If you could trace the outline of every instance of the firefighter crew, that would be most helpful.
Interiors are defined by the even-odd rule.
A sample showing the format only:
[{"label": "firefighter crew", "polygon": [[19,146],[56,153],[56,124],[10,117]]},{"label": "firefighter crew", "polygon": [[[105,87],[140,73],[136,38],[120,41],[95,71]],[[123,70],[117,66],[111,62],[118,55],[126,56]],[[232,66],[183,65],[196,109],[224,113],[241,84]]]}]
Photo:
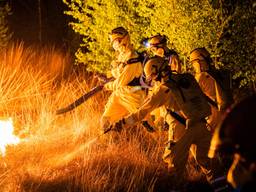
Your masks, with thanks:
[{"label": "firefighter crew", "polygon": [[137,110],[144,100],[145,92],[141,88],[139,83],[139,79],[143,72],[142,64],[138,55],[135,51],[130,41],[130,37],[127,30],[122,27],[119,27],[112,30],[109,36],[110,41],[114,49],[117,54],[117,58],[111,63],[113,68],[111,72],[115,80],[105,84],[104,88],[107,90],[113,91],[109,98],[105,107],[105,109],[101,119],[101,125],[103,129],[105,129],[125,116]]},{"label": "firefighter crew", "polygon": [[139,109],[137,112],[131,114],[121,121],[126,126],[131,126],[142,120],[150,112],[159,107],[164,106],[168,109],[182,113],[186,124],[186,132],[178,142],[174,143],[169,143],[169,146],[172,153],[170,154],[172,161],[172,172],[177,180],[177,182],[181,182],[184,177],[185,167],[187,160],[189,151],[191,144],[197,145],[196,157],[197,161],[209,180],[210,181],[213,177],[213,172],[210,167],[210,160],[207,155],[208,153],[211,137],[211,133],[206,127],[205,118],[211,114],[211,110],[198,84],[192,75],[188,74],[169,74],[170,70],[161,71],[160,67],[166,61],[160,57],[154,57],[147,62],[144,68],[144,72],[146,76],[147,81],[151,81],[153,94],[145,100],[144,104]]},{"label": "firefighter crew", "polygon": [[[195,73],[195,77],[200,86],[202,90],[208,98],[217,103],[219,102],[219,99],[218,94],[221,90],[218,84],[214,78],[209,74],[210,65],[212,62],[212,58],[211,60],[210,53],[204,48],[197,48],[190,52],[190,62],[192,65],[194,69]],[[212,114],[208,119],[207,121],[210,129],[213,132],[217,125],[221,120],[222,113],[216,105],[215,106],[211,104],[211,114]]]}]

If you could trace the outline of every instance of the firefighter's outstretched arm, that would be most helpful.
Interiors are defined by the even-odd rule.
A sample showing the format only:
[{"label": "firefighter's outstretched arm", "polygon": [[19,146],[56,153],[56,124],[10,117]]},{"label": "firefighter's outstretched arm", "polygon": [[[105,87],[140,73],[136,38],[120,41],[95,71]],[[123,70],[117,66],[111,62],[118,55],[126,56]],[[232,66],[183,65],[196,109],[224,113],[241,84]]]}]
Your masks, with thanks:
[{"label": "firefighter's outstretched arm", "polygon": [[138,111],[130,115],[118,122],[118,123],[122,123],[124,125],[121,127],[132,126],[133,126],[140,122],[151,112],[155,109],[164,105],[167,104],[169,105],[169,100],[171,100],[171,97],[169,93],[165,91],[167,90],[166,87],[162,86],[157,92],[153,94],[145,100],[144,104],[138,109]]}]

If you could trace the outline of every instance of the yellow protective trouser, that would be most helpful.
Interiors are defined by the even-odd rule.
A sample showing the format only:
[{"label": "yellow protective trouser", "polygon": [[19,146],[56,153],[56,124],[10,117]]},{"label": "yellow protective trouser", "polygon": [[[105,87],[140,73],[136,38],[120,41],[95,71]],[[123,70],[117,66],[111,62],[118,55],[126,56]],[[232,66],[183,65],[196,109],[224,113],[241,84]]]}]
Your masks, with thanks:
[{"label": "yellow protective trouser", "polygon": [[[168,135],[168,142],[178,142],[183,136],[186,132],[186,127],[169,114],[166,117],[166,122],[167,122],[169,126]],[[166,147],[164,151],[163,157],[163,161],[168,164],[168,167],[172,167],[172,163],[173,164],[170,156],[170,152],[171,152],[169,147]]]},{"label": "yellow protective trouser", "polygon": [[[169,114],[167,114],[165,119],[169,126],[168,135],[168,139],[169,141],[174,140],[172,141],[176,142],[185,134],[186,130],[186,129],[185,125],[182,124],[177,120]],[[180,113],[179,115],[181,116]]]},{"label": "yellow protective trouser", "polygon": [[[165,116],[166,116],[165,112],[166,110],[164,106],[157,108],[153,110],[150,114],[150,116],[153,116],[153,120],[154,119],[152,123],[157,130],[161,131],[165,130],[163,128],[165,121]],[[150,119],[149,122],[151,122]]]},{"label": "yellow protective trouser", "polygon": [[105,107],[105,110],[102,116],[101,123],[102,126],[108,126],[120,120],[131,113],[133,113],[137,111],[144,101],[145,97],[145,92],[141,90],[136,91],[132,92],[131,89],[125,88],[113,91],[109,98],[107,103]]},{"label": "yellow protective trouser", "polygon": [[173,145],[170,146],[170,154],[165,156],[166,160],[168,159],[170,162],[167,164],[174,167],[169,167],[174,173],[176,177],[181,179],[184,178],[185,168],[188,157],[189,151],[192,144],[195,144],[197,148],[196,153],[196,159],[202,170],[206,175],[210,173],[211,172],[210,165],[210,160],[207,155],[208,154],[209,146],[210,146],[211,134],[209,130],[208,131],[204,122],[197,122],[190,126],[186,131],[182,138],[177,142]]}]

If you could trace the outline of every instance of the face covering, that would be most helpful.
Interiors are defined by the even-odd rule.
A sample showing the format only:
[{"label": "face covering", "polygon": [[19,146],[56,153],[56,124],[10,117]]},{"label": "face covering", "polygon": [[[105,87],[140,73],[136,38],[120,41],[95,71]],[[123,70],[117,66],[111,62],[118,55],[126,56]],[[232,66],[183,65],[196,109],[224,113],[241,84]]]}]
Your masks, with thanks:
[{"label": "face covering", "polygon": [[117,51],[119,51],[120,47],[120,45],[119,40],[114,40],[113,45],[112,45],[114,50]]}]

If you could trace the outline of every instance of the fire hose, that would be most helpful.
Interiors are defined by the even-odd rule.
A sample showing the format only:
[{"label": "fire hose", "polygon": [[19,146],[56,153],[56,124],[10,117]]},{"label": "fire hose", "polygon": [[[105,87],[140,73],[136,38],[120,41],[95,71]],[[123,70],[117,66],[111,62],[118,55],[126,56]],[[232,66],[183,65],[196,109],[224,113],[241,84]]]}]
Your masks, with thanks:
[{"label": "fire hose", "polygon": [[103,90],[105,84],[109,82],[114,80],[114,78],[108,78],[108,80],[107,78],[105,82],[104,80],[104,83],[91,89],[91,90],[83,95],[72,103],[68,105],[68,106],[57,110],[56,113],[58,115],[68,112],[74,109],[86,101],[97,93],[101,91],[102,90]]}]

